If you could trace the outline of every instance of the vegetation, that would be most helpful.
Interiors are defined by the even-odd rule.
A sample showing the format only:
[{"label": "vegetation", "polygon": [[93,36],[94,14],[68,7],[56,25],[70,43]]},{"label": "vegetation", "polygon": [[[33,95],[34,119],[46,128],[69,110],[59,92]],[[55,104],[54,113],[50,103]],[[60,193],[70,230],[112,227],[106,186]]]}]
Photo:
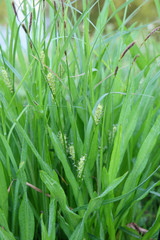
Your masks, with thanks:
[{"label": "vegetation", "polygon": [[[129,0],[116,9],[113,0],[105,1],[103,8],[99,13],[95,27],[90,20],[91,11],[99,1],[89,1],[83,0],[83,13],[79,12],[70,1],[43,1],[35,2],[23,1],[19,7],[13,2],[6,0],[9,22],[5,48],[0,47],[0,85],[0,222],[0,239],[21,239],[30,240],[34,239],[51,240],[58,239],[83,240],[98,239],[105,240],[144,239],[142,240],[157,239],[160,223],[160,211],[158,202],[160,179],[159,159],[160,153],[160,100],[160,90],[159,47],[154,38],[160,28],[156,26],[151,31],[147,33],[147,25],[139,26],[134,24],[127,28],[126,26],[138,10],[127,16],[128,5],[135,0]],[[119,26],[117,30],[108,33],[105,28],[114,17]],[[160,11],[159,0],[154,0],[158,15]],[[123,21],[117,15],[122,8],[124,12]],[[48,18],[46,17],[45,4],[49,6]],[[96,30],[90,35],[90,25]],[[148,1],[143,1],[141,8]],[[19,16],[21,10],[24,16]]]}]

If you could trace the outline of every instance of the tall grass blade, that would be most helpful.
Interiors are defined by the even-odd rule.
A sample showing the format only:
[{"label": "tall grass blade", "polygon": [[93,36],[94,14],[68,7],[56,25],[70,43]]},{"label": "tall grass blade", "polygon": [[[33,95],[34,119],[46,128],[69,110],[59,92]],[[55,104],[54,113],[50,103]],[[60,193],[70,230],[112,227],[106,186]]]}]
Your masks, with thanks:
[{"label": "tall grass blade", "polygon": [[48,175],[43,171],[41,171],[40,174],[40,176],[42,180],[50,191],[51,193],[57,200],[60,205],[62,211],[64,216],[65,216],[66,220],[71,226],[76,227],[79,221],[80,221],[80,217],[76,214],[71,211],[67,205],[67,199],[65,194],[61,186]]},{"label": "tall grass blade", "polygon": [[32,240],[34,239],[35,223],[33,212],[29,203],[29,201],[26,194],[24,194],[23,199],[20,206],[19,211],[19,217],[20,233],[21,239],[24,240],[29,239],[27,240]]}]

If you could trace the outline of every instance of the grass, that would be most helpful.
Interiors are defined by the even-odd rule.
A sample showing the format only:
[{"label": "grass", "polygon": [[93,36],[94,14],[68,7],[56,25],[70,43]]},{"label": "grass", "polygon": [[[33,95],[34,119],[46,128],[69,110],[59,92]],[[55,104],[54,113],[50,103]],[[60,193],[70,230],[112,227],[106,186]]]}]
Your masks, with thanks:
[{"label": "grass", "polygon": [[[6,0],[9,24],[6,41],[6,50],[0,49],[0,65],[1,69],[0,80],[0,185],[0,239],[39,239],[46,240],[60,239],[64,240],[105,239],[115,240],[134,239],[157,239],[160,221],[160,211],[158,202],[160,181],[159,158],[160,153],[159,144],[160,123],[159,80],[160,75],[159,64],[159,47],[153,35],[158,34],[159,26],[148,33],[145,25],[127,25],[137,11],[127,17],[128,5],[135,0],[127,1],[116,10],[113,0],[105,1],[103,9],[99,13],[95,27],[90,20],[91,11],[99,1],[93,2],[83,0],[83,13],[78,12],[76,5],[72,5],[70,1],[44,1],[34,2],[24,1],[19,7],[13,2]],[[115,31],[105,34],[105,28],[111,19],[116,19],[118,27]],[[48,28],[46,27],[45,4],[49,6]],[[124,9],[124,18],[120,19],[117,13]],[[158,15],[160,11],[160,4],[155,0]],[[26,46],[20,37],[21,33],[26,39]],[[90,35],[90,24],[96,31]],[[24,16],[20,19],[20,9]],[[141,7],[148,2],[144,1]]]}]

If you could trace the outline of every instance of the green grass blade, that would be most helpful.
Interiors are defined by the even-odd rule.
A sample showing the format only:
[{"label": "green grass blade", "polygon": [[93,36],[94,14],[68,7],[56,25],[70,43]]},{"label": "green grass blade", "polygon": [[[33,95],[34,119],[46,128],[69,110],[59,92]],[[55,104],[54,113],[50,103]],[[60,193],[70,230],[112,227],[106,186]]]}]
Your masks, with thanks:
[{"label": "green grass blade", "polygon": [[32,240],[33,240],[34,236],[35,226],[35,222],[33,213],[29,203],[29,201],[26,194],[24,194],[23,199],[20,206],[19,211],[19,220],[20,232],[21,240],[27,240],[25,239]]},{"label": "green grass blade", "polygon": [[87,210],[84,217],[84,221],[86,222],[89,215],[92,211],[99,209],[102,204],[103,201],[105,196],[110,192],[114,190],[126,177],[128,173],[125,173],[124,175],[118,178],[117,178],[111,183],[109,185],[104,192],[97,197],[90,200]]},{"label": "green grass blade", "polygon": [[124,192],[128,190],[132,187],[135,187],[137,182],[139,181],[139,178],[144,170],[148,162],[150,154],[153,149],[155,145],[160,132],[160,116],[159,116],[151,129],[141,147],[137,157],[135,165],[127,180],[124,188]]},{"label": "green grass blade", "polygon": [[9,232],[9,228],[8,223],[6,216],[6,215],[2,209],[0,207],[0,223],[1,227],[2,227],[8,232]]},{"label": "green grass blade", "polygon": [[159,230],[160,222],[160,214],[155,221],[153,225],[149,230],[144,236],[142,239],[143,240],[147,240],[152,238],[155,233]]},{"label": "green grass blade", "polygon": [[49,238],[53,240],[56,239],[56,212],[57,204],[55,199],[51,199],[50,201],[49,208],[49,219],[48,232],[48,236],[51,237]]},{"label": "green grass blade", "polygon": [[6,178],[4,172],[3,166],[1,162],[0,163],[0,184],[1,182],[0,187],[0,208],[4,213],[7,220],[8,218],[8,194],[7,187]]},{"label": "green grass blade", "polygon": [[[0,136],[0,137],[3,143],[7,153],[8,153],[8,154],[10,158],[15,171],[16,173],[18,170],[18,169],[16,161],[13,155],[12,149],[10,147],[7,140],[5,138],[1,133]],[[11,170],[7,171],[10,172],[10,171]],[[9,167],[8,165],[7,167]],[[8,164],[9,166],[9,163]]]},{"label": "green grass blade", "polygon": [[83,239],[84,231],[84,222],[82,219],[82,222],[80,222],[73,233],[70,238],[70,240],[82,240]]},{"label": "green grass blade", "polygon": [[122,129],[121,124],[118,130],[117,135],[117,136],[114,142],[114,145],[111,158],[110,162],[109,171],[108,169],[109,182],[111,183],[116,177],[118,170],[119,166],[120,154],[120,150],[122,135]]},{"label": "green grass blade", "polygon": [[13,234],[11,232],[7,232],[5,229],[1,228],[0,229],[0,236],[2,240],[16,240],[16,238],[14,238]]},{"label": "green grass blade", "polygon": [[41,239],[44,240],[49,240],[52,238],[49,238],[47,231],[47,230],[43,221],[42,214],[41,216]]},{"label": "green grass blade", "polygon": [[71,211],[67,205],[67,199],[64,191],[61,186],[48,175],[43,171],[41,171],[40,174],[40,176],[42,180],[47,187],[51,193],[57,200],[60,205],[60,207],[67,221],[71,226],[76,227],[79,221],[80,221],[80,217],[76,214]]},{"label": "green grass blade", "polygon": [[17,122],[17,127],[18,129],[22,134],[27,143],[33,152],[35,156],[36,156],[39,163],[42,169],[46,171],[48,173],[53,176],[53,173],[51,169],[48,165],[49,164],[46,164],[40,155],[37,151],[35,147],[30,139],[20,124]]}]

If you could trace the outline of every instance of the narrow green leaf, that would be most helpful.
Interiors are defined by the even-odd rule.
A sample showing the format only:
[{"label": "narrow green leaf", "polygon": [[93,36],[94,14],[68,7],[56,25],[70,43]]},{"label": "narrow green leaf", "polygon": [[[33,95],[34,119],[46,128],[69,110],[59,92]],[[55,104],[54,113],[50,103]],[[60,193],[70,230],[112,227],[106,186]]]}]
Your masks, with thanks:
[{"label": "narrow green leaf", "polygon": [[36,156],[39,163],[42,169],[49,173],[49,174],[53,176],[53,172],[46,162],[45,163],[43,159],[37,151],[35,147],[27,134],[20,124],[17,121],[17,127],[18,129],[21,133],[29,146],[34,154]]},{"label": "narrow green leaf", "polygon": [[70,240],[82,240],[83,239],[84,229],[84,221],[82,220],[78,225],[73,233],[70,238]]},{"label": "narrow green leaf", "polygon": [[160,214],[157,219],[155,221],[153,225],[149,230],[144,236],[142,239],[142,240],[146,240],[151,239],[156,232],[160,229]]},{"label": "narrow green leaf", "polygon": [[83,220],[79,224],[75,230],[71,237],[71,239],[74,239],[81,240],[83,236],[84,228],[84,224],[86,223],[87,225],[87,220],[88,218],[91,213],[92,212],[98,209],[100,209],[101,206],[105,196],[110,192],[114,190],[124,179],[126,177],[127,173],[126,172],[123,176],[116,179],[110,184],[109,185],[106,189],[102,194],[95,198],[91,199],[89,203],[86,211],[84,215]]},{"label": "narrow green leaf", "polygon": [[67,199],[64,191],[60,185],[61,184],[59,184],[45,172],[44,171],[40,171],[40,176],[42,180],[51,193],[53,195],[60,205],[60,207],[67,221],[73,228],[76,227],[80,220],[80,217],[76,214],[71,211],[67,205]]},{"label": "narrow green leaf", "polygon": [[4,212],[3,212],[1,208],[0,209],[0,226],[3,227],[4,227],[4,229],[8,232],[9,232],[9,228],[8,224],[7,219]]},{"label": "narrow green leaf", "polygon": [[96,39],[99,35],[99,31],[100,32],[102,27],[104,23],[105,22],[107,21],[109,10],[109,1],[105,1],[103,7],[103,9],[102,9],[100,14],[98,16],[96,26],[97,30],[96,30],[94,38]]},{"label": "narrow green leaf", "polygon": [[30,206],[29,201],[26,194],[24,194],[24,196],[20,206],[19,213],[19,220],[20,232],[21,240],[33,240],[34,236],[35,226],[34,216],[32,210]]},{"label": "narrow green leaf", "polygon": [[7,220],[8,218],[8,196],[7,185],[5,176],[2,163],[1,162],[0,160],[0,208],[4,213]]},{"label": "narrow green leaf", "polygon": [[56,210],[57,206],[56,199],[52,199],[50,200],[49,209],[49,220],[48,231],[48,235],[50,238],[50,239],[54,240],[56,236]]},{"label": "narrow green leaf", "polygon": [[95,130],[91,143],[90,150],[89,154],[87,158],[87,163],[89,167],[90,170],[92,170],[94,166],[97,156],[98,152],[98,137],[99,129],[98,126]]},{"label": "narrow green leaf", "polygon": [[[102,205],[104,205],[116,202],[120,200],[125,198],[127,199],[131,193],[135,192],[137,190],[147,182],[160,168],[160,165],[154,172],[141,183],[130,191],[124,194],[117,197],[116,197],[106,200],[103,201]],[[88,205],[87,203],[86,205],[84,205],[80,207],[74,209],[74,212],[76,212],[80,210],[87,209]],[[142,195],[144,194],[142,191]]]},{"label": "narrow green leaf", "polygon": [[102,194],[95,198],[91,199],[88,205],[88,207],[84,217],[84,218],[85,223],[88,217],[91,212],[100,208],[104,199],[104,198],[108,193],[112,191],[124,180],[128,173],[125,173],[124,175],[118,178],[117,178],[111,182],[104,192]]},{"label": "narrow green leaf", "polygon": [[127,234],[129,235],[127,236],[131,236],[137,239],[141,239],[141,237],[135,233],[138,233],[134,230],[126,227],[119,227],[120,231],[121,230]]},{"label": "narrow green leaf", "polygon": [[49,238],[47,231],[47,230],[43,221],[42,214],[41,216],[41,239],[44,240],[49,240],[52,238]]},{"label": "narrow green leaf", "polygon": [[148,162],[150,154],[154,147],[156,143],[158,137],[160,133],[160,116],[159,116],[151,129],[141,147],[137,157],[136,162],[132,171],[129,175],[125,184],[124,191],[122,192],[127,192],[132,186],[132,188],[136,186],[136,185],[139,180],[139,178],[144,170]]},{"label": "narrow green leaf", "polygon": [[120,153],[121,140],[122,128],[120,124],[114,143],[114,145],[111,158],[108,172],[109,178],[109,182],[111,183],[116,177],[119,167]]},{"label": "narrow green leaf", "polygon": [[10,158],[15,171],[16,173],[18,170],[18,169],[16,161],[13,155],[12,149],[10,147],[7,140],[6,139],[1,133],[0,136],[0,137],[3,143],[7,153],[8,153],[8,154]]},{"label": "narrow green leaf", "polygon": [[[55,61],[57,64],[57,62],[59,63],[61,58],[62,58],[63,55],[65,50],[67,47],[67,46],[69,43],[73,35],[81,22],[85,17],[89,11],[90,4],[88,4],[87,8],[85,10],[78,19],[75,24],[66,40],[65,43],[61,49],[60,53],[59,54],[58,58],[59,59],[55,58],[56,59]],[[97,1],[92,5],[92,9],[94,6],[98,1]]]},{"label": "narrow green leaf", "polygon": [[58,219],[60,224],[61,230],[62,228],[64,233],[65,233],[68,238],[69,239],[70,239],[70,235],[71,237],[73,231],[72,226],[67,223],[63,217],[59,214]]},{"label": "narrow green leaf", "polygon": [[10,232],[8,232],[4,229],[0,227],[0,236],[2,240],[16,240],[16,238],[14,238],[13,234]]},{"label": "narrow green leaf", "polygon": [[12,8],[11,1],[9,0],[5,0],[7,8],[8,15],[10,27],[12,27],[12,23],[13,23],[15,17],[14,12]]},{"label": "narrow green leaf", "polygon": [[15,233],[17,229],[17,233],[19,228],[19,227],[17,223],[18,221],[18,213],[19,205],[18,207],[19,201],[19,193],[20,183],[19,179],[17,179],[15,184],[14,195],[13,201],[13,205],[12,210],[13,208],[12,217],[12,222],[11,229],[12,233]]}]

